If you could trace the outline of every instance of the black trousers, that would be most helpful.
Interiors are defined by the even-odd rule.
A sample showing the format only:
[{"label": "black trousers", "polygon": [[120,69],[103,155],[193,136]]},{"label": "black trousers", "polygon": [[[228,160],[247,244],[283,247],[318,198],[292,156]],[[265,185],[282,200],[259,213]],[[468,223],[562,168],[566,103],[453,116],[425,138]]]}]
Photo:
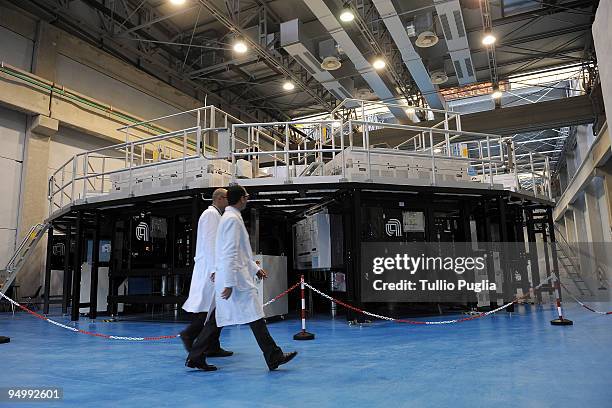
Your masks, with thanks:
[{"label": "black trousers", "polygon": [[[282,350],[277,345],[271,336],[263,319],[260,319],[250,323],[249,325],[263,354],[267,364],[271,365],[282,358],[283,354]],[[205,352],[211,348],[208,346],[214,342],[215,333],[221,329],[217,327],[214,309],[211,315],[200,334],[196,339],[189,354],[188,359],[194,361],[202,361],[205,357]]]},{"label": "black trousers", "polygon": [[[180,333],[181,337],[190,338],[193,342],[199,336],[203,329],[205,324],[206,318],[208,314],[206,311],[201,313],[196,313],[192,322]],[[221,348],[220,344],[220,340],[221,328],[217,327],[213,333],[210,341],[209,348],[204,351],[207,352],[213,352],[218,350]]]}]

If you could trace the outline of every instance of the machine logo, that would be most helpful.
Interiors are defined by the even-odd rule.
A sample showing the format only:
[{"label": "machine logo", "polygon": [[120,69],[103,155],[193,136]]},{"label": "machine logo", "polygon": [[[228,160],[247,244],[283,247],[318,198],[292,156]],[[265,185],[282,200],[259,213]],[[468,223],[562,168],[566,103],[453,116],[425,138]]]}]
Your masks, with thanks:
[{"label": "machine logo", "polygon": [[389,219],[386,224],[385,227],[386,232],[388,236],[395,236],[400,237],[402,236],[402,232],[401,230],[402,226],[401,222],[397,219]]},{"label": "machine logo", "polygon": [[137,225],[136,230],[136,236],[137,240],[149,241],[149,228],[148,224],[144,222],[141,222]]},{"label": "machine logo", "polygon": [[53,245],[52,250],[53,255],[59,256],[63,256],[65,253],[65,244],[63,243],[57,243]]}]

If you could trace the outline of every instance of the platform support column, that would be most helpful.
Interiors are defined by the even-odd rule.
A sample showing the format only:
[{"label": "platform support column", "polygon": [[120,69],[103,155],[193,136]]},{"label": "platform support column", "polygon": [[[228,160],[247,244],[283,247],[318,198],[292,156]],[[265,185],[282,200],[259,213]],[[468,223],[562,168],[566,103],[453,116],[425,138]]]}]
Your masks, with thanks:
[{"label": "platform support column", "polygon": [[72,272],[70,263],[72,234],[72,227],[69,225],[66,226],[65,240],[64,263],[64,267],[62,301],[62,313],[63,315],[67,314],[68,305],[70,301],[71,294],[72,276]]},{"label": "platform support column", "polygon": [[[484,198],[482,202],[483,210],[484,214],[484,229],[482,230],[484,241],[488,243],[490,249],[493,249],[491,231],[490,208],[489,198]],[[489,282],[496,282],[495,267],[492,257],[487,257],[487,274]],[[497,301],[497,291],[492,289],[489,293],[490,298],[489,300],[490,304],[490,308],[493,309],[498,306]]]},{"label": "platform support column", "polygon": [[[513,300],[515,292],[514,281],[511,268],[508,261],[508,256],[503,249],[500,253],[500,266],[502,267],[504,280],[503,289],[503,299],[505,305]],[[503,243],[502,248],[507,246],[508,239],[507,216],[507,207],[503,197],[498,197],[497,201],[498,203],[500,234],[500,241]],[[514,312],[514,303],[505,309],[508,312]]]},{"label": "platform support column", "polygon": [[96,319],[97,315],[98,274],[99,262],[100,240],[100,215],[96,214],[93,234],[92,253],[91,275],[90,294],[90,308],[89,315],[90,319]]},{"label": "platform support column", "polygon": [[81,279],[82,253],[82,242],[84,238],[83,228],[84,226],[82,221],[83,213],[78,210],[75,227],[75,249],[73,267],[72,294],[71,319],[73,321],[79,321],[79,315],[80,299]]},{"label": "platform support column", "polygon": [[[533,208],[525,208],[524,213],[525,213],[526,221],[527,232],[529,243],[529,255],[532,285],[534,287],[540,284],[540,275],[538,259],[536,242],[535,225],[535,221],[533,215]],[[540,291],[537,291],[535,294],[537,302],[540,303],[542,300]]]},{"label": "platform support column", "polygon": [[50,287],[51,275],[51,259],[53,248],[53,226],[51,225],[48,230],[47,247],[46,259],[45,268],[44,289],[43,300],[44,298],[43,309],[43,314],[48,314],[49,312]]}]

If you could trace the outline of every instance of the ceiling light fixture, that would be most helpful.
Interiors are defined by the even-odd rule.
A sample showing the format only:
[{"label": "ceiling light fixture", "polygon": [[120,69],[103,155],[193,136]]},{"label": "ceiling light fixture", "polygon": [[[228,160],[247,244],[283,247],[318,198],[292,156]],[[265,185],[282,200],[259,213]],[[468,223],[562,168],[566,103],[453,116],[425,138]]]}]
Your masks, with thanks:
[{"label": "ceiling light fixture", "polygon": [[289,91],[295,89],[295,85],[290,81],[288,80],[283,83],[283,89]]},{"label": "ceiling light fixture", "polygon": [[492,45],[496,42],[496,38],[492,33],[490,30],[485,30],[482,40],[483,45],[487,46]]},{"label": "ceiling light fixture", "polygon": [[353,21],[355,17],[354,14],[351,9],[347,4],[346,6],[344,6],[339,17],[342,22],[348,22],[346,23]]},{"label": "ceiling light fixture", "polygon": [[171,3],[174,5],[181,5],[185,3],[185,0],[170,0],[170,4]]},{"label": "ceiling light fixture", "polygon": [[493,88],[491,95],[492,98],[494,99],[498,99],[502,97],[502,92],[498,85],[495,85]]},{"label": "ceiling light fixture", "polygon": [[234,51],[241,54],[246,53],[246,52],[248,48],[245,42],[240,40],[239,40],[234,43],[233,48]]},{"label": "ceiling light fixture", "polygon": [[386,65],[385,61],[381,58],[377,58],[377,59],[373,61],[372,66],[373,64],[374,69],[379,70],[383,69]]}]

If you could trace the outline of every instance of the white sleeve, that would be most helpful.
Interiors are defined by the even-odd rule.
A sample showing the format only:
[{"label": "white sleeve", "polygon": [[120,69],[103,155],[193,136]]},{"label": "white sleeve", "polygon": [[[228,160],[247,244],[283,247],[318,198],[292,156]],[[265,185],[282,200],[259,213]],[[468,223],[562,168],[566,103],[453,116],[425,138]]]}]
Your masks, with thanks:
[{"label": "white sleeve", "polygon": [[257,265],[256,261],[255,261],[251,259],[249,263],[249,268],[250,272],[252,275],[256,275],[259,270],[261,269],[259,265]]},{"label": "white sleeve", "polygon": [[216,263],[219,269],[225,271],[224,275],[223,287],[233,287],[237,286],[237,275],[239,272],[239,262],[238,258],[240,234],[240,230],[241,226],[239,221],[234,219],[229,219],[223,226],[223,230],[219,229],[217,244],[219,246],[217,253],[221,254],[222,259],[217,259]]}]

